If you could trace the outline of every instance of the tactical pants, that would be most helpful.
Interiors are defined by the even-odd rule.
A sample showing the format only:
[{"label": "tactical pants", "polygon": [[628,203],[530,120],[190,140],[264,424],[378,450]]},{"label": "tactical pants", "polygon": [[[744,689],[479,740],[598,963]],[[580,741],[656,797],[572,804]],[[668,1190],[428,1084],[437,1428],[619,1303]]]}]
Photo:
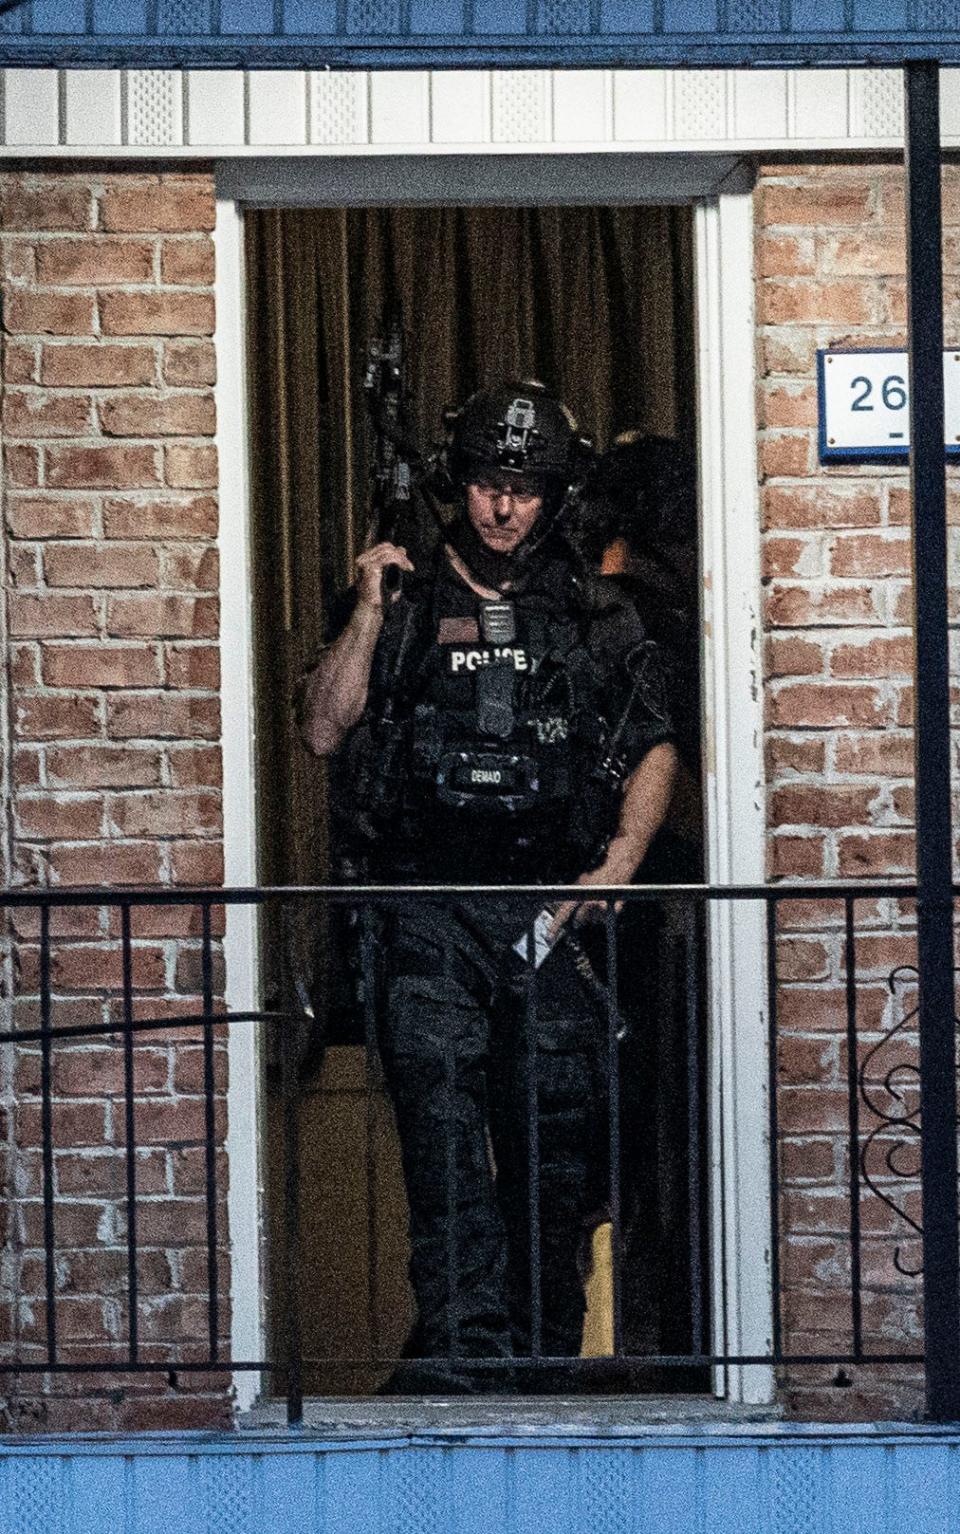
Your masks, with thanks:
[{"label": "tactical pants", "polygon": [[[418,1309],[415,1351],[419,1357],[501,1358],[529,1356],[539,1286],[540,1354],[546,1358],[578,1355],[586,1303],[578,1258],[590,1217],[604,1200],[605,1120],[603,1020],[562,943],[539,971],[533,1009],[520,987],[504,985],[504,956],[529,922],[530,909],[512,901],[508,909],[478,899],[458,903],[456,909],[415,903],[393,918],[389,935],[387,994],[380,1026],[381,1055],[398,1125],[410,1214],[410,1274]],[[506,1371],[447,1371],[400,1371],[409,1389],[503,1390]],[[520,1370],[517,1387],[537,1390],[537,1379]]]}]

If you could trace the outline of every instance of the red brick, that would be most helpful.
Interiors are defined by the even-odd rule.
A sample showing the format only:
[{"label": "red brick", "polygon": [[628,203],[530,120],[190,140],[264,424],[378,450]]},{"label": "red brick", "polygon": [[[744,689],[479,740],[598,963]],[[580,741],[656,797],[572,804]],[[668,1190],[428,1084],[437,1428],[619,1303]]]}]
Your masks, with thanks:
[{"label": "red brick", "polygon": [[[133,293],[122,291],[103,291],[99,298],[101,330],[106,335],[166,335],[175,336],[198,335],[211,336],[214,328],[214,299],[210,293],[169,291]],[[27,325],[20,325],[18,329],[27,330]]]},{"label": "red brick", "polygon": [[794,836],[778,834],[770,839],[770,869],[772,877],[794,879],[823,878],[825,874],[826,844],[824,836]]},{"label": "red brick", "polygon": [[176,688],[216,691],[220,684],[220,661],[218,647],[209,645],[192,646],[168,646],[166,652],[166,686]]},{"label": "red brick", "polygon": [[872,877],[903,875],[913,875],[915,868],[915,840],[912,833],[897,831],[879,831],[868,834],[840,837],[838,845],[838,873],[841,878]]},{"label": "red brick", "polygon": [[98,624],[93,599],[90,595],[50,595],[36,596],[13,593],[8,599],[9,629],[11,634],[17,636],[54,636],[59,637],[96,635]]},{"label": "red brick", "polygon": [[872,526],[880,522],[881,506],[879,485],[852,484],[848,486],[818,484],[791,486],[766,486],[762,493],[764,526],[768,528],[807,528],[811,529]]},{"label": "red brick", "polygon": [[133,843],[129,844],[72,846],[68,844],[52,847],[48,854],[51,882],[69,886],[148,885],[158,883],[161,875],[160,848],[156,843]]},{"label": "red brick", "polygon": [[164,552],[162,562],[162,578],[164,587],[170,590],[216,592],[219,585],[219,555],[217,549],[212,547],[197,548],[176,548]]},{"label": "red brick", "polygon": [[154,250],[152,242],[113,239],[87,236],[83,238],[44,241],[37,246],[37,279],[40,284],[52,286],[71,285],[91,286],[119,283],[149,283],[153,281]]},{"label": "red brick", "polygon": [[779,1096],[780,1127],[783,1133],[797,1135],[804,1132],[842,1131],[847,1127],[848,1115],[846,1090],[839,1088],[831,1089],[820,1086],[782,1087]]},{"label": "red brick", "polygon": [[816,335],[794,327],[784,327],[779,329],[768,328],[761,332],[761,375],[766,376],[774,374],[800,374],[809,376],[814,372],[816,355]]},{"label": "red brick", "polygon": [[860,181],[842,185],[835,182],[831,184],[765,185],[760,192],[761,217],[763,225],[806,225],[816,230],[830,225],[859,227],[870,215],[871,187],[868,182]]},{"label": "red brick", "polygon": [[169,636],[176,637],[215,637],[218,629],[218,603],[216,598],[154,593],[150,595],[110,598],[108,603],[107,632],[118,637],[142,636],[147,637]]},{"label": "red brick", "polygon": [[761,550],[761,572],[764,578],[791,576],[817,576],[822,567],[822,552],[820,540],[813,538],[769,536],[764,538]]},{"label": "red brick", "polygon": [[100,215],[102,227],[110,232],[155,232],[212,230],[215,222],[215,204],[210,186],[199,186],[191,180],[168,180],[156,185],[120,186],[108,189],[100,199]]},{"label": "red brick", "polygon": [[14,702],[14,730],[17,736],[28,739],[71,739],[100,735],[100,705],[96,697],[62,694],[21,695]]},{"label": "red brick", "polygon": [[96,795],[81,797],[55,796],[47,792],[42,795],[32,796],[19,794],[15,801],[16,832],[21,837],[30,840],[67,840],[75,841],[96,839],[103,834],[103,799]]},{"label": "red brick", "polygon": [[59,293],[40,291],[27,292],[14,290],[8,293],[4,309],[4,320],[7,331],[12,334],[90,335],[94,334],[95,304],[92,296],[81,293]]},{"label": "red brick", "polygon": [[906,244],[903,230],[874,230],[864,229],[853,235],[835,236],[822,239],[819,250],[820,271],[829,276],[902,276],[906,269]]},{"label": "red brick", "polygon": [[104,524],[106,536],[113,538],[183,538],[216,537],[218,525],[218,508],[216,499],[212,496],[172,497],[168,500],[142,502],[131,500],[104,500]]},{"label": "red brick", "polygon": [[126,546],[116,543],[95,545],[79,543],[48,543],[44,550],[44,566],[48,585],[55,586],[107,588],[150,587],[156,584],[158,572],[157,553],[141,545]]},{"label": "red brick", "polygon": [[173,880],[178,885],[214,888],[223,884],[223,849],[217,844],[199,842],[195,843],[177,843],[172,846],[171,859]]},{"label": "red brick", "polygon": [[18,589],[36,589],[40,583],[40,574],[39,551],[35,545],[22,544],[11,544],[8,556],[8,580],[10,587]]},{"label": "red brick", "polygon": [[[59,944],[53,956],[53,978],[57,989],[88,993],[92,991],[119,991],[123,984],[123,956],[119,945]],[[87,1068],[80,1055],[71,1056],[81,1062],[70,1071],[74,1094],[84,1095],[79,1086],[80,1080],[89,1083],[88,1095],[99,1096],[101,1092],[121,1091],[123,1087],[122,1054],[118,1051],[100,1051],[97,1065]],[[165,985],[165,958],[162,946],[131,945],[131,964],[134,986],[137,991],[163,989]],[[165,1069],[160,1075],[154,1070],[149,1074],[156,1087],[166,1076]],[[90,1079],[97,1074],[101,1077],[107,1072],[107,1080]]]},{"label": "red brick", "polygon": [[[59,1148],[103,1145],[106,1139],[105,1104],[93,1102],[57,1103],[55,1107],[55,1132],[56,1142]],[[37,1147],[41,1142],[41,1105],[26,1104],[18,1109],[16,1119],[18,1144]],[[58,1244],[63,1245],[67,1239],[66,1233],[58,1224]],[[77,1205],[65,1205],[62,1212],[75,1212]],[[102,1209],[92,1205],[96,1218],[102,1217]]]},{"label": "red brick", "polygon": [[855,775],[910,777],[913,772],[913,737],[911,733],[894,734],[887,730],[884,734],[842,735],[837,738],[835,766],[838,773]]},{"label": "red brick", "polygon": [[17,488],[30,488],[38,486],[40,461],[38,448],[28,445],[14,445],[4,444],[3,449],[4,474],[6,486]]},{"label": "red brick", "polygon": [[768,385],[760,391],[760,401],[759,416],[761,425],[768,428],[783,427],[807,427],[816,426],[818,418],[817,393],[813,385],[789,384]]},{"label": "red brick", "polygon": [[8,284],[13,285],[34,286],[36,281],[35,245],[28,239],[15,239],[7,235],[0,243],[0,257],[2,261],[0,272]]},{"label": "red brick", "polygon": [[169,752],[169,765],[172,785],[180,787],[194,786],[221,787],[223,779],[221,753],[219,746],[197,746],[172,747]]},{"label": "red brick", "polygon": [[51,394],[38,390],[8,390],[4,392],[3,409],[3,426],[10,437],[43,438],[54,436],[79,436],[88,434],[93,428],[91,402],[87,396]]},{"label": "red brick", "polygon": [[871,823],[871,811],[878,797],[878,791],[873,788],[849,787],[834,785],[792,784],[776,789],[771,796],[770,805],[771,823],[775,825],[808,825],[820,828],[838,828],[848,825],[867,825]]},{"label": "red brick", "polygon": [[769,626],[796,628],[829,624],[869,624],[878,622],[878,594],[872,585],[791,585],[776,583],[769,589],[766,605],[766,616]]},{"label": "red brick", "polygon": [[47,770],[49,782],[55,786],[89,788],[154,786],[160,783],[160,752],[110,744],[92,745],[56,748],[47,752]]},{"label": "red brick", "polygon": [[209,341],[169,341],[164,344],[162,369],[164,381],[169,385],[196,386],[215,383],[217,374],[215,349]]},{"label": "red brick", "polygon": [[813,463],[813,437],[811,433],[798,431],[789,432],[781,431],[767,433],[760,440],[760,458],[762,471],[765,476],[780,477],[804,476],[810,473]]},{"label": "red brick", "polygon": [[6,384],[36,382],[38,350],[36,343],[6,341],[3,345],[3,377]]},{"label": "red brick", "polygon": [[890,708],[876,687],[852,683],[848,684],[804,682],[784,686],[769,694],[769,715],[771,723],[790,728],[804,727],[817,728],[844,726],[880,726],[889,721]]},{"label": "red brick", "polygon": [[152,394],[115,395],[99,404],[100,423],[104,434],[119,436],[208,436],[214,433],[216,426],[215,406],[212,395],[191,393],[163,396]]},{"label": "red brick", "polygon": [[839,576],[881,576],[910,574],[911,565],[909,540],[902,538],[890,537],[877,534],[851,534],[836,540],[831,551],[830,567],[833,574]]},{"label": "red brick", "polygon": [[200,836],[221,830],[222,819],[219,795],[208,791],[184,791],[177,793],[165,791],[118,795],[111,800],[109,816],[114,833],[125,837],[170,836]]},{"label": "red brick", "polygon": [[47,685],[55,687],[87,687],[110,688],[148,687],[161,684],[162,669],[156,649],[142,645],[134,646],[110,645],[101,643],[94,648],[83,645],[46,645],[43,654],[43,680]]},{"label": "red brick", "polygon": [[199,286],[212,286],[215,278],[215,256],[213,241],[206,237],[163,240],[161,250],[161,279],[163,283]]},{"label": "red brick", "polygon": [[794,323],[809,323],[857,326],[871,323],[877,315],[877,291],[873,283],[849,280],[827,281],[808,278],[787,281],[768,279],[761,284],[758,291],[758,316],[761,323],[779,325]]},{"label": "red brick", "polygon": [[126,693],[107,697],[107,734],[110,739],[144,738],[216,738],[220,727],[219,700],[212,698],[165,692]]},{"label": "red brick", "polygon": [[822,643],[819,639],[791,636],[770,639],[766,652],[766,674],[767,678],[822,674],[824,667],[824,653]]},{"label": "red brick", "polygon": [[122,489],[140,487],[149,488],[159,483],[157,453],[154,447],[147,445],[126,446],[113,445],[101,447],[60,447],[46,449],[47,484],[58,487]]},{"label": "red brick", "polygon": [[840,677],[867,677],[910,676],[913,670],[913,646],[911,636],[878,636],[859,644],[850,643],[837,646],[831,656],[830,668],[832,675]]},{"label": "red brick", "polygon": [[822,1182],[832,1180],[835,1175],[835,1161],[833,1143],[825,1139],[818,1140],[806,1138],[795,1140],[784,1140],[781,1144],[781,1173],[784,1184],[803,1182]]},{"label": "red brick", "polygon": [[811,236],[801,237],[763,232],[757,242],[757,269],[760,276],[791,277],[814,274],[815,269],[816,242]]},{"label": "red brick", "polygon": [[93,219],[93,202],[90,188],[85,185],[74,185],[60,176],[51,176],[34,185],[26,185],[18,179],[8,178],[0,193],[0,226],[5,232],[21,230],[26,232],[64,230],[90,230]]},{"label": "red brick", "polygon": [[768,774],[774,778],[783,773],[822,774],[825,768],[826,742],[821,738],[777,736],[768,734],[766,742],[766,757]]},{"label": "red brick", "polygon": [[145,346],[100,343],[44,345],[41,363],[41,378],[44,384],[64,386],[114,386],[145,385],[155,382],[156,356],[152,348]]},{"label": "red brick", "polygon": [[59,496],[37,497],[26,495],[7,494],[6,503],[6,521],[12,536],[20,538],[75,537],[92,537],[95,531],[97,511],[95,500]]},{"label": "red brick", "polygon": [[192,447],[180,445],[170,445],[165,448],[165,482],[175,488],[215,488],[217,484],[217,452],[215,447]]},{"label": "red brick", "polygon": [[41,683],[40,670],[40,650],[38,645],[30,643],[10,645],[10,680],[14,687],[19,688],[39,687]]}]

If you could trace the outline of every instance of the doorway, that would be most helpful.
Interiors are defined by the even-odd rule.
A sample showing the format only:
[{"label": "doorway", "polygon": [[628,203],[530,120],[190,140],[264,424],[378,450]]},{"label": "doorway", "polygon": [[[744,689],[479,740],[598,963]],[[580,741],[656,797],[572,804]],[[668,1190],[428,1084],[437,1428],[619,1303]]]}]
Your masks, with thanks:
[{"label": "doorway", "polygon": [[[691,211],[664,207],[441,208],[423,207],[250,212],[245,216],[251,421],[259,881],[274,884],[320,883],[333,876],[324,770],[297,743],[290,702],[299,675],[314,661],[365,535],[370,445],[360,386],[363,347],[379,328],[385,301],[400,302],[410,345],[411,420],[421,444],[436,438],[441,409],[496,376],[534,374],[552,385],[605,450],[621,432],[658,440],[669,472],[658,493],[633,494],[632,519],[615,516],[587,530],[588,555],[634,585],[647,622],[676,652],[676,674],[687,686],[679,721],[688,785],[677,816],[641,873],[647,883],[701,879],[699,632]],[[349,1359],[396,1355],[411,1316],[405,1276],[404,1202],[390,1107],[367,1070],[332,934],[308,924],[294,931],[294,965],[321,993],[321,1035],[304,1036],[301,1063],[301,1142],[304,1149],[302,1278],[307,1356]],[[699,1001],[692,1034],[685,974],[694,960],[683,926],[666,909],[646,919],[623,950],[657,956],[623,976],[637,1024],[624,1052],[626,1166],[635,1214],[625,1257],[624,1316],[627,1352],[684,1352],[698,1322],[690,1311],[706,1293],[706,1188],[690,1193],[686,1172],[693,1134],[704,1137],[704,1007]],[[279,1271],[280,1112],[269,1064],[266,1107],[271,1266]],[[388,1370],[333,1362],[308,1372],[308,1389],[315,1394],[367,1393]],[[269,1000],[280,982],[280,934],[266,932],[262,981]],[[633,1385],[661,1389],[667,1381],[649,1373]],[[698,1051],[692,1074],[687,1053],[692,1036]],[[676,1384],[703,1384],[670,1372]]]}]

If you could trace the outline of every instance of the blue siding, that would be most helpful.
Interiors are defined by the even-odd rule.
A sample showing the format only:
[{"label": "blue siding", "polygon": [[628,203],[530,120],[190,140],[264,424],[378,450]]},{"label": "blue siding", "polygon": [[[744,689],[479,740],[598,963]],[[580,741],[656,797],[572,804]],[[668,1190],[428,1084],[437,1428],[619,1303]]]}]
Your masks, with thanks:
[{"label": "blue siding", "polygon": [[490,1534],[717,1534],[902,1534],[954,1534],[960,1522],[960,1430],[795,1428],[772,1426],[685,1433],[659,1428],[591,1440],[578,1433],[564,1439],[540,1429],[518,1438],[450,1433],[361,1441],[282,1434],[0,1441],[0,1534],[266,1534]]},{"label": "blue siding", "polygon": [[797,63],[890,62],[925,56],[960,62],[960,8],[950,0],[943,5],[914,0],[316,0],[94,0],[91,29],[78,17],[77,0],[58,6],[47,1],[14,2],[0,18],[0,65],[73,63],[158,66],[341,67],[561,66]]}]

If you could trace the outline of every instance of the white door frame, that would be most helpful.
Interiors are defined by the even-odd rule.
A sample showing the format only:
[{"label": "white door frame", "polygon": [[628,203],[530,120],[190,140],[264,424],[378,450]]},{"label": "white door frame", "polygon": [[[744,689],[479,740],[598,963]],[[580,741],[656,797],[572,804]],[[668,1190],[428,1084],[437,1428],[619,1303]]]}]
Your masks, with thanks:
[{"label": "white door frame", "polygon": [[[759,556],[760,530],[756,462],[752,193],[749,169],[729,156],[554,155],[550,159],[499,152],[468,157],[383,155],[226,161],[217,166],[217,394],[220,461],[220,539],[224,795],[225,875],[227,886],[252,885],[257,879],[248,453],[242,213],[250,206],[332,206],[393,203],[693,203],[695,212],[696,308],[704,607],[705,826],[707,875],[711,883],[762,883],[764,876],[764,831]],[[769,1181],[767,1136],[764,923],[762,911],[720,905],[709,920],[711,1236],[715,1334],[732,1352],[758,1354],[769,1348],[771,1330]],[[263,1356],[265,1334],[261,1066],[253,1027],[239,1023],[231,1029],[228,1110],[229,1199],[233,1356],[247,1361]],[[258,1004],[255,909],[229,906],[226,935],[227,1003],[232,1011],[249,1011]],[[756,1402],[771,1398],[772,1370],[756,1367],[716,1371],[716,1388],[733,1401]],[[259,1384],[256,1374],[236,1374],[237,1405],[250,1405]]]}]

